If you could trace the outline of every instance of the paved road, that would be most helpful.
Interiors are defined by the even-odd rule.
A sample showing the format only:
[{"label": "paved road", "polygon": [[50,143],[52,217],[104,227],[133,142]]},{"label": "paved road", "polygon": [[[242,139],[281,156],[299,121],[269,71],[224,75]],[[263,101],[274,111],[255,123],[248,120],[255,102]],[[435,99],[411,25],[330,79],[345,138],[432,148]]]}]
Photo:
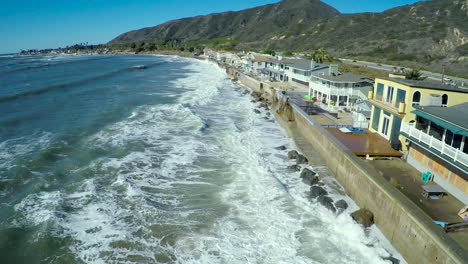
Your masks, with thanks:
[{"label": "paved road", "polygon": [[[362,66],[366,66],[370,68],[387,71],[393,71],[394,67],[400,68],[402,67],[392,65],[384,64],[369,62],[352,60],[348,59],[340,58],[340,59],[343,63]],[[468,79],[457,77],[445,75],[445,78],[446,82],[452,82],[461,83],[466,86],[468,85]],[[442,80],[442,74],[438,73],[434,73],[426,71],[421,71],[422,73],[430,79],[440,81]],[[410,70],[410,68],[405,68],[405,70]]]}]

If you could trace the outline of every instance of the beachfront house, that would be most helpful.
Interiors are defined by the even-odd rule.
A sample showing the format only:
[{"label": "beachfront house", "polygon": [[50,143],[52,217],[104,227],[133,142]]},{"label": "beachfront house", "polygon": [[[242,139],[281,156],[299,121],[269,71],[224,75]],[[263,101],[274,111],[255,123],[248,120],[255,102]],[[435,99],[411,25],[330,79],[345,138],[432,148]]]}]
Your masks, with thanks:
[{"label": "beachfront house", "polygon": [[216,52],[216,61],[217,61],[221,63],[229,63],[230,59],[231,59],[232,53],[228,52]]},{"label": "beachfront house", "polygon": [[205,47],[203,50],[204,57],[205,56],[209,58],[213,56],[215,52],[211,49],[209,48],[207,48]]},{"label": "beachfront house", "polygon": [[[404,138],[408,148],[407,162],[422,173],[430,173],[432,180],[442,187],[448,192],[465,204],[468,204],[468,102],[448,107],[442,105],[430,106],[413,105],[414,110],[410,112],[415,115],[414,122],[407,123],[403,122],[401,125],[400,135]],[[467,95],[463,97],[468,101]]]},{"label": "beachfront house", "polygon": [[244,54],[231,54],[228,58],[227,64],[228,62],[228,64],[238,68],[241,68],[243,65],[243,60],[242,58],[246,55]]},{"label": "beachfront house", "polygon": [[407,147],[405,143],[405,139],[399,135],[402,123],[407,123],[414,122],[416,116],[413,112],[416,106],[437,106],[448,107],[467,102],[468,100],[468,89],[455,86],[433,83],[425,81],[411,80],[390,77],[388,78],[376,78],[375,83],[374,90],[369,93],[369,100],[372,105],[369,129],[374,132],[377,132],[392,143],[393,147],[406,151]]},{"label": "beachfront house", "polygon": [[373,80],[364,76],[347,73],[342,73],[338,72],[338,65],[330,65],[327,69],[329,71],[321,71],[316,75],[311,75],[309,86],[309,96],[317,101],[321,103],[321,107],[331,111],[334,111],[346,109],[352,110],[355,105],[360,103],[367,99],[368,92],[373,88]]},{"label": "beachfront house", "polygon": [[269,59],[266,63],[265,68],[261,70],[261,75],[265,78],[269,79],[271,81],[284,81],[285,83],[289,79],[287,74],[289,70],[289,65],[293,64],[299,60],[295,59],[285,59],[281,57],[283,56],[277,56],[279,57]]},{"label": "beachfront house", "polygon": [[250,53],[248,53],[241,57],[242,70],[244,70],[246,72],[252,72],[254,71],[252,59],[253,59],[254,55]]},{"label": "beachfront house", "polygon": [[288,75],[288,80],[292,85],[303,88],[308,91],[311,76],[317,76],[324,75],[328,72],[329,66],[325,64],[321,64],[317,63],[313,60],[297,60],[287,65],[286,72],[287,77]]},{"label": "beachfront house", "polygon": [[267,67],[267,63],[271,58],[266,56],[256,55],[252,55],[250,59],[250,63],[254,73],[261,75],[261,71],[265,68]]}]

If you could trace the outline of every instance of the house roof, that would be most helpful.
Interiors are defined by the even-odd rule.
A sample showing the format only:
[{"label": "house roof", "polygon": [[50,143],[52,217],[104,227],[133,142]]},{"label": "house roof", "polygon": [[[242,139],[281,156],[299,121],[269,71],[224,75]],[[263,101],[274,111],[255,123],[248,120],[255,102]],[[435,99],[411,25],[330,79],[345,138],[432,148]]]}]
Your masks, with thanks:
[{"label": "house roof", "polygon": [[267,62],[271,60],[271,58],[260,56],[253,56],[253,57],[252,61]]},{"label": "house roof", "polygon": [[453,91],[457,92],[468,93],[468,89],[466,88],[451,85],[434,83],[425,81],[415,80],[411,80],[400,78],[396,78],[387,77],[381,79],[388,80],[398,83],[412,87],[416,87],[432,89],[439,90]]},{"label": "house roof", "polygon": [[293,64],[299,61],[301,61],[301,59],[290,59],[282,58],[281,60],[276,58],[270,58],[269,57],[268,62],[271,62],[285,64],[289,64],[287,65]]},{"label": "house roof", "polygon": [[361,75],[359,75],[348,73],[340,73],[342,74],[334,75],[328,75],[330,74],[318,76],[312,76],[314,77],[325,80],[334,82],[353,83],[358,83],[365,82],[372,83],[372,79]]},{"label": "house roof", "polygon": [[290,67],[306,71],[312,70],[313,71],[323,69],[328,67],[328,65],[324,64],[315,63],[315,65],[313,69],[311,67],[311,61],[309,60],[300,60],[295,63],[291,64]]},{"label": "house roof", "polygon": [[436,118],[457,126],[466,131],[468,131],[468,102],[457,105],[449,107],[435,106],[414,106],[416,110],[412,111],[417,115],[421,113],[425,113],[430,115],[431,117]]}]

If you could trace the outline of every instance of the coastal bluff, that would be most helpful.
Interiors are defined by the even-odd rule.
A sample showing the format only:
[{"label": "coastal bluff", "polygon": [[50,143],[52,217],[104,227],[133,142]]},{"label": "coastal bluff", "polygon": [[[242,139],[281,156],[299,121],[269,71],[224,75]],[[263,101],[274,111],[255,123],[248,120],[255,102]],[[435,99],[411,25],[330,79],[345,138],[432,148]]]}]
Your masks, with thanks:
[{"label": "coastal bluff", "polygon": [[[398,250],[408,263],[453,263],[462,264],[468,262],[468,253],[454,241],[441,229],[433,223],[432,219],[411,201],[381,176],[377,170],[365,163],[351,152],[298,106],[288,103],[282,116],[276,115],[280,124],[287,130],[293,125],[298,133],[310,143],[326,164],[329,169],[345,189],[347,193],[360,207],[372,211],[375,223],[388,239]],[[272,111],[277,110],[286,99],[284,94],[265,83],[242,73],[233,68],[226,67],[226,72],[242,84],[261,96],[271,107]]]}]

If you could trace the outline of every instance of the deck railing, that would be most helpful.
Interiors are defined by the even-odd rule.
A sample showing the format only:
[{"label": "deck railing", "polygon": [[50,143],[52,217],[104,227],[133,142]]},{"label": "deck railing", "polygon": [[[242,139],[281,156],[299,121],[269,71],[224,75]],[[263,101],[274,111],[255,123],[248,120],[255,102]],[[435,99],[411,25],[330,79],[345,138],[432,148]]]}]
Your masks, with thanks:
[{"label": "deck railing", "polygon": [[439,140],[428,134],[407,123],[401,123],[401,132],[403,132],[410,136],[414,140],[423,143],[429,146],[433,150],[437,151],[443,155],[448,157],[455,162],[462,164],[468,168],[468,155],[462,151],[451,146],[440,140]]}]

